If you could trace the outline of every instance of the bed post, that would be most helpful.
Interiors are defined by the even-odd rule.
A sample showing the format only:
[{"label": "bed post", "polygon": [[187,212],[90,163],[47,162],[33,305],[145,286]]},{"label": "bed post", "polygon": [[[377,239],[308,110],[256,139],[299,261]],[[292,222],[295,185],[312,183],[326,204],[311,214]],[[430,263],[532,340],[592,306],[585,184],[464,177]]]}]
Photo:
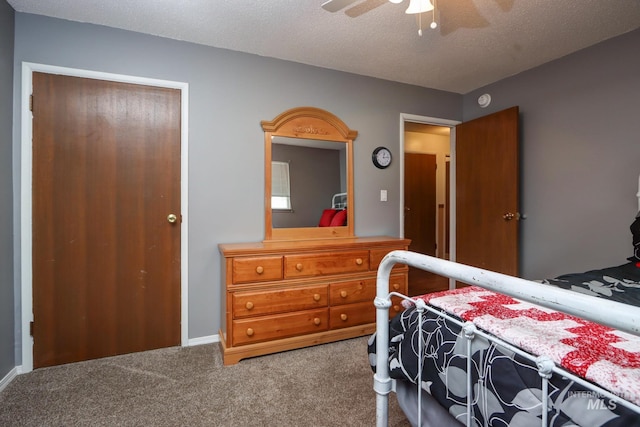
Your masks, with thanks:
[{"label": "bed post", "polygon": [[374,304],[376,308],[376,372],[374,375],[374,389],[377,394],[376,401],[376,423],[377,427],[386,427],[388,424],[388,402],[389,394],[392,390],[392,381],[389,376],[388,355],[389,327],[389,308],[391,304],[389,292],[389,279],[391,270],[396,261],[389,257],[389,253],[380,263],[377,273],[376,296],[374,300]]}]

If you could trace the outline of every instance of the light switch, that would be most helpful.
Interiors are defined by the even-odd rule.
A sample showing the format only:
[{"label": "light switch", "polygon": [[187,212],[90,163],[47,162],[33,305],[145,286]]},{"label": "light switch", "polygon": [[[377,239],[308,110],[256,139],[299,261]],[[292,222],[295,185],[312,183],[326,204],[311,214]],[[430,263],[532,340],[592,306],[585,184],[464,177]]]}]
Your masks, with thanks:
[{"label": "light switch", "polygon": [[380,201],[386,202],[387,200],[387,190],[380,190]]}]

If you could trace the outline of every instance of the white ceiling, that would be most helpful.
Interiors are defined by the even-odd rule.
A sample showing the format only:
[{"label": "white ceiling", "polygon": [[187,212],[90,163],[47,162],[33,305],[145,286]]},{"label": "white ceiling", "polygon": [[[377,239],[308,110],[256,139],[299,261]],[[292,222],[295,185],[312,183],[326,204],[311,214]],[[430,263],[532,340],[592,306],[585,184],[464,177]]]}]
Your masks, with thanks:
[{"label": "white ceiling", "polygon": [[439,28],[430,30],[431,12],[423,14],[423,36],[419,37],[417,16],[404,14],[409,0],[394,5],[385,0],[355,0],[351,5],[331,14],[320,6],[325,0],[273,0],[251,1],[227,0],[7,0],[16,11],[36,14],[130,30],[232,50],[245,52],[369,76],[464,94],[470,91],[607,39],[640,27],[640,0],[437,0]]}]

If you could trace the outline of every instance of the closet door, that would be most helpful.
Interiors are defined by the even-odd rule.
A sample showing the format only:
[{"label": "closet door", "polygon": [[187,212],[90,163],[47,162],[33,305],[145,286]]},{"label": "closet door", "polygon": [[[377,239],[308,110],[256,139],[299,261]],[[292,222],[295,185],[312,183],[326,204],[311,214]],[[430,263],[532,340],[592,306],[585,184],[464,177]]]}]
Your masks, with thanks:
[{"label": "closet door", "polygon": [[[436,154],[404,153],[404,237],[412,240],[408,250],[436,257]],[[448,288],[448,282],[436,275],[417,268],[409,267],[409,295],[417,295],[442,290]]]},{"label": "closet door", "polygon": [[511,275],[518,275],[519,164],[518,121],[519,110],[517,106],[461,124],[456,127],[456,261],[486,269]]},{"label": "closet door", "polygon": [[35,368],[158,348],[180,345],[180,139],[181,95],[179,90],[41,73],[33,74],[33,256],[34,364]]}]

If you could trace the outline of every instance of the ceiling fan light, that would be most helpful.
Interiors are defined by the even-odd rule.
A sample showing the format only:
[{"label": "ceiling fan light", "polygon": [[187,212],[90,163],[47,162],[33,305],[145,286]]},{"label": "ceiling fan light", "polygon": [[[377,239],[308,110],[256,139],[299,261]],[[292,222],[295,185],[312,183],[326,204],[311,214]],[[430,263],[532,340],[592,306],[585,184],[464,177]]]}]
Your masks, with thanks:
[{"label": "ceiling fan light", "polygon": [[389,0],[389,2],[396,4],[398,4],[402,2],[404,0]]},{"label": "ceiling fan light", "polygon": [[432,3],[428,0],[410,0],[410,3],[408,7],[405,12],[407,14],[418,14],[430,11],[434,9]]}]

